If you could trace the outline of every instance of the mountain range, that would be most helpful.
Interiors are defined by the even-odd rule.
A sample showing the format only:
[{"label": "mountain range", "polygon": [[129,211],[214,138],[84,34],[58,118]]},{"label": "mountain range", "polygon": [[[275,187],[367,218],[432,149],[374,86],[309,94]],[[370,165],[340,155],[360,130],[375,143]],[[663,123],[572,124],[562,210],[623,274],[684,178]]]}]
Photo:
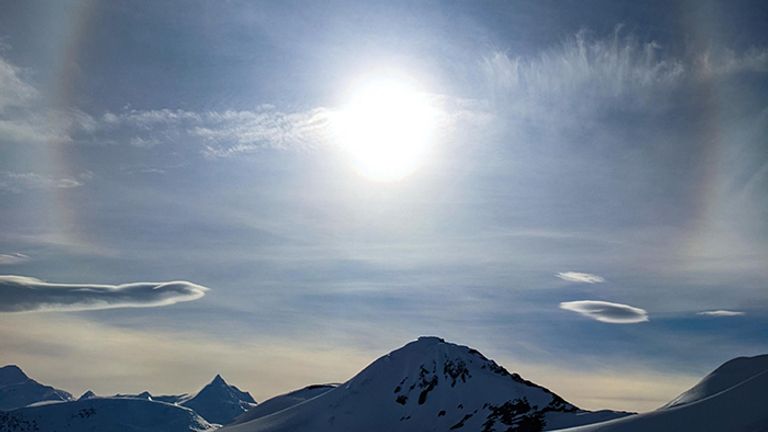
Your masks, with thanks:
[{"label": "mountain range", "polygon": [[720,366],[693,387],[657,410],[640,414],[605,410],[589,411],[577,407],[552,391],[509,371],[473,348],[451,343],[436,337],[422,337],[378,359],[345,383],[313,385],[271,398],[258,405],[249,394],[228,383],[219,375],[195,394],[153,396],[150,392],[98,396],[89,390],[76,400],[69,393],[36,382],[14,365],[0,368],[0,432],[132,431],[137,432],[275,432],[410,431],[532,432],[548,430],[566,432],[707,431],[768,432],[768,399],[764,395],[768,380],[768,355],[736,358]]}]

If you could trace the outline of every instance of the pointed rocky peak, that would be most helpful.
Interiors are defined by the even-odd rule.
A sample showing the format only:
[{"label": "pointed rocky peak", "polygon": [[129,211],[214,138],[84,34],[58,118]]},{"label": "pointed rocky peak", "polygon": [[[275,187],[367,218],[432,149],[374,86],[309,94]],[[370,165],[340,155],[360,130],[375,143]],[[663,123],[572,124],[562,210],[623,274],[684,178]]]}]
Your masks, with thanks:
[{"label": "pointed rocky peak", "polygon": [[209,385],[224,386],[228,386],[227,382],[226,382],[220,374],[217,374],[214,378]]},{"label": "pointed rocky peak", "polygon": [[231,422],[234,418],[242,414],[257,403],[248,392],[243,392],[235,386],[227,383],[220,374],[217,374],[211,382],[204,387],[195,395],[190,399],[183,402],[181,404],[194,410],[208,421],[213,423],[224,424]]},{"label": "pointed rocky peak", "polygon": [[0,385],[4,385],[20,383],[25,381],[29,379],[29,378],[18,366],[14,365],[8,365],[0,368]]},{"label": "pointed rocky peak", "polygon": [[88,390],[82,394],[78,399],[79,400],[83,400],[92,399],[98,396],[93,392],[94,391]]}]

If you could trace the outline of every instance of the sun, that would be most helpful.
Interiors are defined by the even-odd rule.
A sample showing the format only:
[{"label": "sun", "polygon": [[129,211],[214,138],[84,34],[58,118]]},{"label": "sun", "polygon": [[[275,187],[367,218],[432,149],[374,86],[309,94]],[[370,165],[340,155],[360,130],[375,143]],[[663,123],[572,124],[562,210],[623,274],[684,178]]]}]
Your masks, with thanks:
[{"label": "sun", "polygon": [[371,180],[385,182],[398,181],[414,173],[426,162],[435,137],[437,118],[437,111],[431,102],[429,95],[421,91],[414,85],[402,80],[380,79],[367,81],[351,89],[349,100],[335,115],[334,130],[337,140],[348,154],[355,169],[362,175]]}]

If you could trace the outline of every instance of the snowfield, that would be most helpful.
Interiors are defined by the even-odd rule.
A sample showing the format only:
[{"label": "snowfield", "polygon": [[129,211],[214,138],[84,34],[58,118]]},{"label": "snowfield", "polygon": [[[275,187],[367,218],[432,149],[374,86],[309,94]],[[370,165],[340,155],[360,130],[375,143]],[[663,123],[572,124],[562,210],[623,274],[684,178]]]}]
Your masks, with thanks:
[{"label": "snowfield", "polygon": [[765,395],[768,384],[768,354],[751,358],[741,357],[727,362],[708,375],[696,385],[656,411],[583,427],[566,429],[569,432],[640,432],[650,431],[659,432],[694,431],[763,432],[768,430],[768,400]]},{"label": "snowfield", "polygon": [[0,431],[5,432],[165,432],[206,432],[215,430],[216,426],[210,424],[190,409],[162,402],[129,398],[94,398],[23,408],[8,412],[0,412]]}]

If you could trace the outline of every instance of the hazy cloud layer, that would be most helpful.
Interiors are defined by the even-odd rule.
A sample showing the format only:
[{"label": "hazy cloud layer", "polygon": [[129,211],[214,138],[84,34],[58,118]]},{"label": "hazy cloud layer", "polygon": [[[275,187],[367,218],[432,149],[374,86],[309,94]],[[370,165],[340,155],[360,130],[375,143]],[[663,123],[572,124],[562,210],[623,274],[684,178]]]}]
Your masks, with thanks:
[{"label": "hazy cloud layer", "polygon": [[[150,149],[162,145],[195,145],[199,153],[208,158],[222,158],[257,152],[265,149],[300,150],[313,149],[331,143],[333,109],[322,107],[312,107],[302,110],[285,111],[267,103],[249,110],[228,110],[193,111],[181,109],[126,109],[122,111],[91,115],[76,108],[51,109],[40,105],[44,101],[34,83],[26,79],[18,68],[3,58],[0,52],[0,142],[23,144],[77,143],[92,145],[124,145],[137,148]],[[437,95],[431,95],[435,103],[450,109],[450,113],[438,119],[445,125],[459,121],[472,124],[487,122],[487,112],[473,105],[476,101]],[[58,179],[28,178],[27,183],[35,184],[68,185]],[[12,181],[0,177],[0,189],[17,191]]]},{"label": "hazy cloud layer", "polygon": [[696,314],[698,315],[716,317],[724,317],[743,316],[747,314],[741,311],[723,310],[712,310],[699,312]]},{"label": "hazy cloud layer", "polygon": [[145,282],[117,285],[73,284],[54,284],[30,277],[5,275],[0,277],[0,312],[61,311],[71,311],[105,309],[127,307],[152,307],[170,305],[180,302],[196,300],[205,295],[207,288],[185,281],[176,281],[157,283]]},{"label": "hazy cloud layer", "polygon": [[638,323],[648,321],[648,316],[646,310],[624,304],[592,300],[584,300],[580,301],[560,302],[560,308],[566,310],[573,311],[598,321],[607,323],[622,324]]},{"label": "hazy cloud layer", "polygon": [[28,261],[30,258],[29,256],[21,253],[16,252],[14,253],[0,254],[0,265],[10,265],[17,264]]},{"label": "hazy cloud layer", "polygon": [[592,284],[605,282],[605,279],[603,277],[593,274],[580,272],[568,271],[566,272],[561,272],[556,275],[560,279],[571,282]]}]

